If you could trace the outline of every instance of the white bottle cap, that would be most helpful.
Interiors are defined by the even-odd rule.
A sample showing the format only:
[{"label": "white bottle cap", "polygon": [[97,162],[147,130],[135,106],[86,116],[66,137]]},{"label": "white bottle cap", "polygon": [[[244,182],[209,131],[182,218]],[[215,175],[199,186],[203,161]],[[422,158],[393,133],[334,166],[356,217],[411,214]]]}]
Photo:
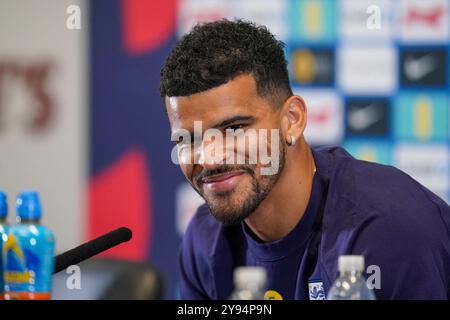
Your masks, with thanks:
[{"label": "white bottle cap", "polygon": [[261,267],[252,267],[246,266],[244,267],[237,267],[234,272],[234,282],[236,286],[243,287],[251,286],[252,287],[265,287],[267,279],[267,274],[265,268]]},{"label": "white bottle cap", "polygon": [[354,255],[344,255],[339,257],[338,262],[338,266],[339,272],[347,272],[356,271],[363,272],[364,270],[364,256]]}]

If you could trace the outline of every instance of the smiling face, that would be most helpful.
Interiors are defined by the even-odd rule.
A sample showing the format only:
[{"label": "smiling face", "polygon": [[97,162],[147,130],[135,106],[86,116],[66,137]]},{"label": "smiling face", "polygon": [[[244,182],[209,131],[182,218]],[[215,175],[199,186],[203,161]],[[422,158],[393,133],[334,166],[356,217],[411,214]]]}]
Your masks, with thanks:
[{"label": "smiling face", "polygon": [[[257,134],[253,136],[249,135],[244,137],[237,134],[233,144],[228,143],[224,137],[223,148],[216,149],[214,160],[205,158],[202,164],[184,160],[180,161],[181,168],[187,179],[194,188],[205,200],[214,216],[221,222],[225,224],[232,224],[237,223],[250,216],[270,192],[276,183],[284,167],[286,149],[285,140],[280,129],[274,137],[270,135],[271,129],[279,129],[281,125],[280,111],[281,107],[276,107],[268,100],[258,95],[254,78],[250,75],[241,75],[228,82],[213,89],[183,97],[166,97],[165,102],[173,134],[183,129],[194,133],[194,121],[201,121],[203,135],[207,129],[216,129],[225,137],[227,130],[233,130],[242,129],[243,134],[252,131],[259,133],[263,128],[268,131],[268,139],[264,139]],[[204,138],[200,146],[194,146],[188,141],[178,141],[179,149],[179,157],[183,157],[183,153],[186,148],[194,155],[200,154],[204,157],[205,150],[213,140]],[[275,153],[279,160],[274,174],[268,175],[262,174],[262,168],[266,167],[268,163],[262,161],[261,153],[271,156]],[[245,163],[231,163],[224,160],[231,156],[234,160],[240,157],[245,159]],[[258,155],[255,162],[250,161],[252,153]],[[239,141],[246,141],[244,148],[239,148]],[[195,157],[187,157],[193,161]]]}]

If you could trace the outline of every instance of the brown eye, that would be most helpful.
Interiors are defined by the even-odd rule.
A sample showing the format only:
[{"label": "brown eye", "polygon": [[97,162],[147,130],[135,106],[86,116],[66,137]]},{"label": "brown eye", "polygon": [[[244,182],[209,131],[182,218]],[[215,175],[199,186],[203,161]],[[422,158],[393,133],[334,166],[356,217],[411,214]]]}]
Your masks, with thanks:
[{"label": "brown eye", "polygon": [[230,130],[231,131],[235,131],[239,129],[242,129],[246,126],[243,124],[234,124],[236,125],[231,125],[227,127],[226,126],[226,131]]}]

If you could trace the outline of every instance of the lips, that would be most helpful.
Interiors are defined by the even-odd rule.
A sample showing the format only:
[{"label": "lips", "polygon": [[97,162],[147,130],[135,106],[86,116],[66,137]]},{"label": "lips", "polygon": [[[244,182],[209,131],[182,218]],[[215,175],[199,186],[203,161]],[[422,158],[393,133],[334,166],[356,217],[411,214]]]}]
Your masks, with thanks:
[{"label": "lips", "polygon": [[202,183],[204,184],[205,191],[210,191],[214,193],[219,193],[229,191],[236,187],[242,177],[246,173],[242,171],[235,171],[233,172],[229,172],[212,176],[209,176],[202,179]]}]

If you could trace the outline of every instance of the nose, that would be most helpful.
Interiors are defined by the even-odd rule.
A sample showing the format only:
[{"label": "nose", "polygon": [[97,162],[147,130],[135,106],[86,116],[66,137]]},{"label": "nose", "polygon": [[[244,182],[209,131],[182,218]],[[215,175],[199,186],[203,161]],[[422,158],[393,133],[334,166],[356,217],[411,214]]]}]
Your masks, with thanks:
[{"label": "nose", "polygon": [[203,167],[209,170],[215,169],[219,166],[223,165],[227,163],[227,159],[230,155],[230,151],[226,149],[221,136],[215,136],[215,139],[204,139],[199,147],[195,151],[196,153],[197,163]]}]

